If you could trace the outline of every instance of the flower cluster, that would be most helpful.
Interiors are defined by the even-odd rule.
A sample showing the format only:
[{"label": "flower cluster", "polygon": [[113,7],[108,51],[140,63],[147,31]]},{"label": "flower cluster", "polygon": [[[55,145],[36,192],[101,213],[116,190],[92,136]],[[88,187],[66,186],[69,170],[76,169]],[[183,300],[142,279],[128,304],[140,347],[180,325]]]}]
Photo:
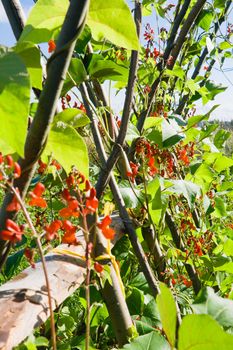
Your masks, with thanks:
[{"label": "flower cluster", "polygon": [[146,42],[145,57],[146,59],[151,58],[152,58],[155,60],[162,55],[159,50],[157,50],[154,46],[155,42],[154,37],[154,31],[151,27],[149,23],[147,23],[145,28],[146,28],[144,35],[144,38]]},{"label": "flower cluster", "polygon": [[3,156],[1,152],[0,154],[0,180],[1,182],[4,178],[4,174],[6,175],[6,179],[10,177],[15,179],[20,177],[21,175],[21,169],[19,164],[13,160],[12,156],[10,155]]}]

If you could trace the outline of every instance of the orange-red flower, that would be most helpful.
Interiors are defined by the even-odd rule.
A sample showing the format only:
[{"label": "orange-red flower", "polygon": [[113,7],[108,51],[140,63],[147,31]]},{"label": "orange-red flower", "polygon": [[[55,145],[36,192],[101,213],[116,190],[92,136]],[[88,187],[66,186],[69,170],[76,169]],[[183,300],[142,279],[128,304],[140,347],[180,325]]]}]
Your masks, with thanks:
[{"label": "orange-red flower", "polygon": [[94,268],[97,273],[101,273],[104,269],[103,265],[102,265],[97,262],[94,263]]},{"label": "orange-red flower", "polygon": [[74,226],[69,220],[65,220],[63,221],[63,225],[62,227],[65,232],[65,233],[62,239],[62,243],[65,243],[71,245],[76,245],[78,244],[78,240],[76,236],[76,226]]},{"label": "orange-red flower", "polygon": [[15,178],[19,178],[21,175],[21,169],[20,165],[16,162],[14,164],[14,176]]},{"label": "orange-red flower", "polygon": [[105,216],[101,223],[99,223],[97,224],[98,228],[99,228],[103,231],[102,232],[106,239],[110,239],[110,240],[114,238],[115,232],[112,228],[109,227],[110,224],[112,220],[110,216],[108,215],[106,216]]},{"label": "orange-red flower", "polygon": [[54,220],[51,224],[45,227],[46,235],[47,242],[48,241],[50,241],[56,238],[57,238],[57,232],[62,226],[62,222],[59,220]]},{"label": "orange-red flower", "polygon": [[[16,212],[20,210],[21,208],[21,207],[16,197],[17,196],[14,196],[11,202],[7,205],[6,210],[7,211],[13,212],[14,211]],[[18,187],[17,189],[16,187],[16,191],[19,193]]]},{"label": "orange-red flower", "polygon": [[55,44],[54,40],[50,39],[52,40],[49,40],[48,45],[48,52],[51,53],[56,49],[56,42]]},{"label": "orange-red flower", "polygon": [[[68,218],[72,216],[75,217],[79,217],[80,215],[79,204],[77,200],[69,195],[69,194],[66,190],[65,195],[67,199],[68,207],[66,207],[62,209],[59,211],[59,215],[64,218]],[[63,194],[64,196],[64,192],[63,190]]]},{"label": "orange-red flower", "polygon": [[131,161],[130,160],[130,165],[131,171],[127,171],[126,174],[132,181],[134,181],[136,176],[137,176],[139,167],[140,166],[136,164]]},{"label": "orange-red flower", "polygon": [[90,190],[90,192],[89,196],[86,197],[86,213],[90,214],[95,212],[97,210],[98,206],[98,199],[96,197],[96,191],[94,187],[93,186]]},{"label": "orange-red flower", "polygon": [[29,200],[29,205],[33,206],[37,206],[42,208],[46,208],[47,206],[46,200],[41,197],[43,193],[45,190],[45,186],[41,183],[37,183],[33,191],[28,193],[31,198],[30,202]]},{"label": "orange-red flower", "polygon": [[6,230],[2,230],[0,233],[1,239],[4,240],[8,240],[12,242],[13,243],[17,243],[15,242],[21,241],[22,237],[23,231],[15,222],[10,219],[7,219],[6,222]]}]

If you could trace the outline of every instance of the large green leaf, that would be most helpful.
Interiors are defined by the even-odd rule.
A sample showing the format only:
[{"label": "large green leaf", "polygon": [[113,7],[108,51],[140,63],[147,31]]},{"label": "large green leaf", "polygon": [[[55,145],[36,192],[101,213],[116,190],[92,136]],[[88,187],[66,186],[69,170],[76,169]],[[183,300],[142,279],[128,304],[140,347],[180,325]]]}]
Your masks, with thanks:
[{"label": "large green leaf", "polygon": [[174,299],[170,290],[165,284],[161,283],[160,284],[160,289],[161,293],[157,296],[157,303],[159,311],[163,329],[171,346],[173,347],[175,346],[176,336],[176,322],[177,318],[176,307]]},{"label": "large green leaf", "polygon": [[38,47],[31,43],[27,42],[24,42],[20,44],[17,44],[15,48],[15,52],[19,55],[25,64],[29,73],[31,82],[31,86],[38,89],[42,90],[42,69],[40,61],[41,58],[40,53]]},{"label": "large green leaf", "polygon": [[131,315],[141,315],[143,310],[144,300],[144,295],[142,291],[141,291],[137,288],[133,287],[131,291],[131,293],[127,298],[126,300],[129,311]]},{"label": "large green leaf", "polygon": [[30,41],[34,43],[38,43],[47,42],[55,36],[60,29],[64,19],[69,4],[69,0],[38,0],[31,11],[27,21],[24,29],[21,35],[19,42],[26,41]]},{"label": "large green leaf", "polygon": [[159,333],[155,332],[151,332],[151,333],[141,336],[133,340],[132,343],[128,344],[123,347],[123,349],[136,350],[171,350],[171,349],[167,341]]},{"label": "large green leaf", "polygon": [[187,315],[183,320],[179,332],[178,346],[178,350],[231,350],[233,347],[233,335],[228,334],[224,332],[217,322],[208,315]]},{"label": "large green leaf", "polygon": [[0,148],[3,153],[12,153],[16,152],[22,157],[24,153],[24,144],[26,136],[30,97],[30,80],[25,65],[18,55],[12,52],[5,52],[0,51],[0,122],[1,126],[0,131]]},{"label": "large green leaf", "polygon": [[203,30],[208,31],[213,20],[214,13],[212,11],[203,9],[205,10],[202,10],[199,16],[198,17],[197,21],[197,25],[201,27]]},{"label": "large green leaf", "polygon": [[196,197],[201,195],[201,191],[199,186],[190,181],[180,180],[172,180],[173,184],[173,186],[168,189],[168,191],[172,191],[177,194],[182,195],[186,198],[191,209],[192,207],[193,209],[194,200],[195,202]]},{"label": "large green leaf", "polygon": [[63,111],[57,114],[54,119],[54,122],[58,122],[61,121],[74,127],[75,128],[83,127],[84,126],[90,123],[90,121],[89,119],[84,112],[78,109],[74,108],[68,108]]},{"label": "large green leaf", "polygon": [[128,70],[126,67],[119,65],[116,63],[110,60],[106,60],[102,59],[99,58],[91,61],[89,66],[88,68],[88,72],[91,77],[94,78],[100,79],[102,81],[107,80],[120,81],[127,82],[128,74]]},{"label": "large green leaf", "polygon": [[219,324],[225,327],[233,327],[233,301],[228,299],[221,298],[215,294],[212,288],[208,287],[203,289],[202,289],[195,301],[192,305],[192,308],[196,314],[208,314],[214,318]]},{"label": "large green leaf", "polygon": [[221,156],[223,157],[219,157],[215,162],[213,168],[218,172],[220,172],[228,168],[233,166],[233,159],[229,158],[225,156]]},{"label": "large green leaf", "polygon": [[180,134],[180,128],[174,119],[169,120],[169,123],[168,121],[164,119],[162,123],[162,135],[163,147],[169,147],[174,145],[184,138],[184,136]]},{"label": "large green leaf", "polygon": [[82,173],[87,177],[89,172],[89,165],[87,148],[85,143],[82,138],[74,128],[70,126],[63,122],[56,122],[53,126],[50,132],[48,140],[45,151],[46,156],[52,153],[54,158],[61,164],[67,173],[71,170],[72,166],[74,166]]},{"label": "large green leaf", "polygon": [[129,8],[124,0],[109,0],[105,1],[99,0],[91,0],[90,5],[87,21],[90,28],[95,39],[99,40],[105,38],[113,43],[118,46],[123,47],[127,49],[131,49],[138,50],[139,46],[138,38],[137,37],[135,24],[131,15]]},{"label": "large green leaf", "polygon": [[[136,28],[128,6],[124,0],[113,0],[109,1],[95,0],[91,0],[87,21],[88,26],[91,28],[92,33],[95,38],[100,39],[104,38],[121,47],[138,50],[139,44],[136,32]],[[26,25],[20,38],[20,41],[30,41],[34,43],[48,42],[52,38],[56,37],[61,27],[69,4],[69,0],[38,0],[31,12],[27,21]]]}]

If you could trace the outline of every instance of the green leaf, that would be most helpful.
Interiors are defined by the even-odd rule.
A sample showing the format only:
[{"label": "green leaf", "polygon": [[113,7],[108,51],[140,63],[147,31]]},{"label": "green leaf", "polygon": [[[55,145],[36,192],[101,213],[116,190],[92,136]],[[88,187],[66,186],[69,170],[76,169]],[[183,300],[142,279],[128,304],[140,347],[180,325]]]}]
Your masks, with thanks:
[{"label": "green leaf", "polygon": [[204,120],[208,120],[210,116],[211,113],[218,107],[220,106],[218,105],[214,105],[210,110],[209,112],[204,115],[199,115],[191,117],[188,120],[188,129],[195,125]]},{"label": "green leaf", "polygon": [[214,14],[212,11],[203,9],[205,10],[202,10],[199,16],[198,17],[197,21],[197,25],[201,27],[204,31],[208,31],[213,20]]},{"label": "green leaf", "polygon": [[215,271],[221,271],[226,272],[232,274],[233,274],[233,262],[228,262],[220,266],[214,268]]},{"label": "green leaf", "polygon": [[164,119],[162,123],[162,135],[163,147],[169,147],[174,145],[184,138],[184,136],[180,134],[179,135],[180,129],[180,128],[176,122],[175,120],[169,120],[169,123],[168,121]]},{"label": "green leaf", "polygon": [[221,218],[227,216],[226,207],[225,203],[223,199],[219,197],[216,197],[215,200],[215,207],[214,205],[215,210],[214,211],[211,215],[214,217]]},{"label": "green leaf", "polygon": [[88,42],[91,40],[91,32],[90,28],[86,25],[85,25],[84,29],[83,29],[78,38],[76,43],[75,50],[78,53],[84,53],[84,51]]},{"label": "green leaf", "polygon": [[127,182],[123,182],[119,185],[119,189],[124,200],[126,208],[136,208],[140,203],[139,199],[142,199],[142,194],[140,190],[136,189],[132,190],[132,188],[128,186]]},{"label": "green leaf", "polygon": [[233,240],[229,239],[224,243],[224,244],[223,248],[224,252],[227,256],[233,256]]},{"label": "green leaf", "polygon": [[[99,58],[97,59],[92,59],[88,67],[88,71],[89,75],[93,78],[99,79],[102,81],[107,80],[120,81],[127,82],[128,76],[128,70],[127,68],[116,63],[110,60],[106,60]],[[97,56],[98,55],[93,55],[93,57]]]},{"label": "green leaf", "polygon": [[108,312],[106,305],[101,303],[96,303],[92,304],[90,316],[91,323],[90,324],[91,327],[98,326],[104,322],[109,315]]},{"label": "green leaf", "polygon": [[85,68],[81,59],[76,58],[72,58],[70,64],[67,76],[63,86],[61,95],[64,96],[70,89],[76,85],[78,85],[84,81],[85,81],[87,77],[87,73]]},{"label": "green leaf", "polygon": [[215,162],[213,167],[215,171],[220,172],[224,170],[228,169],[228,168],[233,166],[233,159],[229,158],[225,156],[221,156],[223,157],[219,157]]},{"label": "green leaf", "polygon": [[139,44],[137,36],[135,24],[130,12],[129,8],[124,0],[114,0],[108,1],[96,0],[92,0],[90,3],[89,14],[88,12],[87,23],[91,29],[94,39],[99,40],[105,38],[114,44],[118,46],[123,47],[127,49],[138,50],[139,48]]},{"label": "green leaf", "polygon": [[134,319],[135,326],[136,324],[137,331],[139,335],[144,335],[149,333],[155,330],[154,329],[152,326],[141,320],[140,321],[136,319],[135,321]]},{"label": "green leaf", "polygon": [[27,20],[26,25],[20,37],[19,42],[26,41],[30,41],[37,44],[38,43],[47,42],[51,39],[54,38],[60,29],[65,17],[66,12],[69,4],[69,0],[38,0],[33,7]]},{"label": "green leaf", "polygon": [[147,282],[145,277],[143,273],[141,272],[139,272],[131,281],[130,286],[135,287],[141,290],[146,294],[150,292],[150,289]]},{"label": "green leaf", "polygon": [[171,349],[167,341],[159,333],[155,332],[151,332],[151,333],[141,336],[135,339],[129,344],[125,345],[122,349],[136,350],[163,350],[171,350]]},{"label": "green leaf", "polygon": [[4,275],[9,278],[13,276],[20,263],[22,258],[24,255],[24,249],[17,251],[8,257],[5,264],[4,271]]},{"label": "green leaf", "polygon": [[161,117],[147,117],[145,121],[144,126],[143,125],[144,130],[148,130],[147,129],[156,127],[157,128],[160,130],[161,130],[161,127],[160,127],[163,120],[163,118]]},{"label": "green leaf", "polygon": [[144,300],[144,296],[143,292],[138,289],[134,287],[133,287],[129,296],[126,300],[129,311],[131,315],[141,315],[143,311]]},{"label": "green leaf", "polygon": [[23,42],[16,45],[15,50],[16,53],[20,56],[27,68],[28,72],[30,76],[31,86],[38,89],[42,90],[42,69],[40,61],[41,57],[40,56],[40,52],[37,46],[36,46],[31,43],[27,42]]},{"label": "green leaf", "polygon": [[52,152],[54,158],[61,164],[66,172],[69,173],[73,165],[82,173],[88,178],[89,167],[88,154],[86,145],[82,138],[74,128],[62,122],[56,122],[53,126],[50,132],[45,150],[45,154],[49,156]]},{"label": "green leaf", "polygon": [[167,336],[168,340],[172,347],[175,347],[176,335],[176,324],[177,318],[176,307],[174,299],[172,294],[170,290],[165,284],[161,283],[160,284],[160,289],[161,293],[157,296],[157,303],[159,311],[163,329]]},{"label": "green leaf", "polygon": [[74,126],[72,127],[77,128],[85,126],[91,122],[84,112],[78,109],[74,108],[68,108],[63,111],[59,113],[55,116],[54,121],[56,123],[60,121],[70,125],[70,126]]},{"label": "green leaf", "polygon": [[147,320],[147,323],[149,320],[149,324],[153,326],[160,326],[161,328],[161,322],[158,307],[154,299],[154,297],[144,308],[143,312],[143,316],[141,319],[142,321]]},{"label": "green leaf", "polygon": [[214,6],[213,4],[214,8],[224,9],[225,7],[226,1],[224,0],[214,0]]},{"label": "green leaf", "polygon": [[225,141],[231,136],[231,132],[230,132],[226,130],[221,130],[223,129],[219,130],[218,131],[215,135],[214,138],[214,145],[219,149],[221,149],[223,146]]},{"label": "green leaf", "polygon": [[136,126],[130,122],[129,121],[126,137],[126,141],[130,143],[136,138],[140,137],[140,134]]},{"label": "green leaf", "polygon": [[35,345],[38,346],[42,346],[46,347],[46,346],[48,347],[49,346],[49,342],[48,339],[42,336],[40,336],[36,338],[35,341]]},{"label": "green leaf", "polygon": [[201,191],[199,186],[190,181],[182,180],[171,180],[171,181],[173,184],[174,185],[167,190],[172,191],[174,191],[173,192],[184,196],[187,200],[190,207],[191,208],[193,208],[193,205],[195,201],[196,197],[201,195]]},{"label": "green leaf", "polygon": [[231,350],[233,347],[233,336],[224,332],[217,322],[208,315],[189,315],[184,317],[181,326],[179,330],[178,347],[179,350]]},{"label": "green leaf", "polygon": [[0,50],[0,122],[1,126],[0,131],[0,148],[3,153],[12,153],[16,152],[23,157],[24,151],[24,146],[27,130],[30,96],[30,80],[26,68],[24,64],[17,54],[10,52],[2,53]]},{"label": "green leaf", "polygon": [[222,42],[219,44],[220,51],[221,50],[225,50],[231,48],[232,48],[232,44],[226,41]]},{"label": "green leaf", "polygon": [[213,289],[209,287],[202,289],[199,293],[195,301],[192,305],[192,308],[196,314],[207,314],[217,321],[221,326],[226,327],[233,327],[233,301],[228,299],[221,298],[215,294]]}]

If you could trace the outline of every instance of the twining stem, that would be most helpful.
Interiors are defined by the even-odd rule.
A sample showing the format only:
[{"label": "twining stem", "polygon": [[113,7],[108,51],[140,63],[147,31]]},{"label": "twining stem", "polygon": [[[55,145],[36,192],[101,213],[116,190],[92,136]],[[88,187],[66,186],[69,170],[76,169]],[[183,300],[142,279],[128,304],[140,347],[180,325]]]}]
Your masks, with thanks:
[{"label": "twining stem", "polygon": [[51,332],[52,342],[52,346],[53,350],[57,350],[56,342],[56,338],[55,323],[53,310],[52,303],[52,297],[51,293],[49,280],[47,268],[42,246],[40,239],[40,237],[37,233],[31,219],[29,214],[19,193],[18,193],[14,187],[9,184],[8,185],[14,194],[21,207],[27,222],[33,234],[33,236],[36,240],[37,245],[39,252],[42,264],[43,272],[44,272],[45,280],[48,296],[48,300],[50,315]]}]

